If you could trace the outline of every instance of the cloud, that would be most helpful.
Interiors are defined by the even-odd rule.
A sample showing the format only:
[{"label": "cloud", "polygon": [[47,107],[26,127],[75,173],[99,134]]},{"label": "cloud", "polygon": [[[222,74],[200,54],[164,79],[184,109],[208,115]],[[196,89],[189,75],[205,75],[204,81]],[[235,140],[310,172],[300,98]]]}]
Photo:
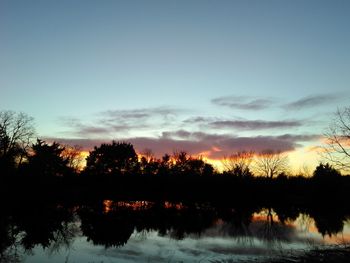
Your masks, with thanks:
[{"label": "cloud", "polygon": [[184,139],[184,138],[188,139],[192,134],[192,133],[185,130],[178,130],[176,131],[168,132],[170,131],[165,132],[162,132],[162,137],[165,138],[172,138],[176,137]]},{"label": "cloud", "polygon": [[187,124],[187,123],[194,124],[198,124],[207,123],[213,121],[213,118],[208,117],[204,117],[198,116],[196,117],[191,117],[184,120],[183,122]]},{"label": "cloud", "polygon": [[110,121],[115,121],[128,120],[126,121],[135,120],[143,120],[148,118],[161,117],[165,119],[167,119],[177,115],[178,113],[182,112],[182,110],[177,108],[168,107],[162,106],[164,107],[145,108],[126,110],[111,110],[102,112],[98,115],[100,115]]},{"label": "cloud", "polygon": [[211,102],[216,105],[229,107],[230,108],[245,110],[259,110],[268,108],[273,102],[273,100],[269,98],[257,98],[245,96],[227,96],[225,97],[220,97],[212,99]]},{"label": "cloud", "polygon": [[118,132],[122,132],[126,131],[131,128],[132,128],[130,125],[126,124],[112,124],[114,123],[107,124],[100,122],[102,121],[97,121],[93,124],[86,124],[82,122],[82,120],[74,118],[61,118],[61,122],[69,128],[72,129],[66,133],[68,133],[68,134],[80,137],[82,136],[87,137],[95,137],[108,136],[112,133]]},{"label": "cloud", "polygon": [[322,136],[320,135],[315,135],[317,134],[311,135],[298,135],[284,134],[276,137],[283,140],[287,140],[303,142],[319,140]]},{"label": "cloud", "polygon": [[202,127],[218,129],[231,128],[239,130],[260,130],[277,129],[294,128],[302,126],[306,123],[302,120],[281,120],[277,121],[257,120],[234,119],[232,120],[223,119],[210,117],[204,117],[199,116],[193,117],[187,119],[182,122],[188,125],[188,123],[192,124],[196,124]]},{"label": "cloud", "polygon": [[299,127],[303,125],[303,121],[292,120],[274,121],[252,120],[226,120],[224,121],[216,121],[209,123],[210,126],[214,128],[233,128],[243,130],[258,130],[269,129],[288,128],[292,128]]},{"label": "cloud", "polygon": [[146,108],[127,110],[112,110],[101,112],[95,115],[95,119],[92,121],[86,121],[76,118],[60,118],[61,122],[70,129],[70,130],[65,133],[79,137],[108,137],[122,133],[127,134],[129,131],[145,129],[151,129],[157,126],[166,125],[173,123],[177,115],[183,110],[169,107],[156,107],[154,108]]},{"label": "cloud", "polygon": [[[287,134],[276,136],[266,136],[244,137],[233,136],[228,134],[213,134],[201,132],[190,132],[181,130],[170,132],[163,132],[161,136],[157,137],[145,137],[115,138],[115,140],[126,141],[132,143],[137,151],[139,152],[145,149],[151,149],[156,156],[160,157],[166,153],[170,154],[177,150],[184,150],[193,155],[203,155],[212,159],[220,159],[236,151],[251,151],[260,152],[267,149],[284,152],[293,150],[301,146],[301,142],[317,140],[318,135],[299,135]],[[94,146],[98,146],[104,142],[110,142],[110,140],[78,139],[46,138],[47,141],[56,141],[63,144],[74,145],[78,145],[82,146],[84,150],[91,150]]]},{"label": "cloud", "polygon": [[308,96],[284,105],[282,107],[288,110],[296,110],[306,108],[316,107],[322,105],[337,101],[341,98],[340,94],[319,94],[321,95],[316,95]]}]

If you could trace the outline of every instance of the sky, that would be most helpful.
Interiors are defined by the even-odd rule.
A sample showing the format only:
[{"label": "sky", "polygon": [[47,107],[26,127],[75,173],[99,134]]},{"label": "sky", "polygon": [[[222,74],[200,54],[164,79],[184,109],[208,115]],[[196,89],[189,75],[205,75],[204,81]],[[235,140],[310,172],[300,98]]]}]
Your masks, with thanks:
[{"label": "sky", "polygon": [[149,147],[157,156],[177,150],[185,150],[194,155],[200,154],[210,159],[217,160],[235,151],[248,150],[260,151],[270,149],[289,153],[294,166],[318,162],[318,156],[315,150],[322,142],[322,135],[326,130],[335,111],[350,104],[350,29],[350,2],[346,0],[274,1],[223,1],[190,0],[166,1],[92,1],[86,0],[64,1],[36,0],[30,1],[0,0],[0,110],[23,111],[34,118],[38,136],[51,140],[80,145],[87,149],[112,139],[130,141],[139,152]]}]

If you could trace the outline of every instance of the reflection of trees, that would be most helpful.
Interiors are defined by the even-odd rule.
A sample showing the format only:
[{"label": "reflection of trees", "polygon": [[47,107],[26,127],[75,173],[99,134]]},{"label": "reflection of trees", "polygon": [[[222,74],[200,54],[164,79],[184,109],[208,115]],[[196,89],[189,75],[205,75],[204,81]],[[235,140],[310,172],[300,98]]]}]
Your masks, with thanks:
[{"label": "reflection of trees", "polygon": [[281,223],[284,223],[288,221],[295,221],[298,217],[300,214],[300,210],[294,207],[282,206],[278,206],[280,207],[274,207],[273,209],[276,214],[277,214],[278,218]]},{"label": "reflection of trees", "polygon": [[20,211],[20,213],[16,214],[14,218],[18,228],[22,233],[21,243],[26,250],[29,250],[33,248],[37,245],[41,245],[43,248],[47,248],[53,245],[57,247],[63,244],[68,245],[74,237],[76,232],[74,227],[71,223],[73,219],[73,216],[71,212],[63,208],[36,207],[35,209],[26,208]]},{"label": "reflection of trees", "polygon": [[176,210],[175,208],[169,209],[163,209],[162,213],[163,215],[158,220],[161,224],[159,229],[156,224],[153,228],[160,231],[160,233],[169,234],[171,238],[179,239],[183,239],[187,235],[192,234],[200,236],[202,232],[213,225],[216,219],[215,213],[212,210],[200,209],[192,206]]},{"label": "reflection of trees", "polygon": [[285,224],[275,218],[276,215],[272,208],[266,208],[268,209],[263,209],[262,211],[266,216],[265,220],[261,220],[260,222],[260,226],[258,232],[258,238],[267,242],[270,243],[278,244],[282,242],[291,242],[292,233],[294,230],[294,228]]},{"label": "reflection of trees", "polygon": [[316,211],[311,211],[311,217],[313,217],[315,222],[315,226],[317,227],[319,233],[321,233],[323,237],[324,236],[328,235],[329,236],[335,235],[342,232],[343,231],[344,223],[345,219],[346,221],[346,215],[341,213],[338,211],[322,211],[314,210]]},{"label": "reflection of trees", "polygon": [[81,220],[81,227],[83,234],[87,237],[88,241],[92,241],[96,245],[103,245],[106,247],[116,246],[117,247],[125,245],[132,234],[134,230],[134,226],[132,220],[130,212],[127,208],[117,212],[113,211],[104,214],[102,210],[97,211],[86,209],[79,213]]},{"label": "reflection of trees", "polygon": [[222,232],[226,235],[237,238],[238,240],[243,242],[251,240],[252,233],[250,227],[252,220],[252,216],[255,211],[255,208],[240,208],[236,209],[220,209],[218,215],[222,220],[226,223],[222,229]]},{"label": "reflection of trees", "polygon": [[0,262],[13,263],[22,261],[21,260],[21,259],[18,253],[17,254],[16,241],[16,236],[18,235],[18,231],[16,227],[12,224],[10,218],[7,216],[3,215],[1,216],[0,217]]},{"label": "reflection of trees", "polygon": [[174,207],[166,208],[163,204],[159,203],[145,209],[141,208],[135,209],[131,206],[123,206],[123,204],[115,203],[112,209],[105,213],[102,208],[98,210],[92,209],[84,209],[79,212],[82,224],[81,227],[84,235],[95,244],[102,245],[107,247],[114,246],[120,246],[125,245],[134,231],[141,232],[145,231],[156,230],[161,235],[168,235],[175,239],[183,239],[186,235],[193,234],[200,235],[206,229],[213,225],[215,219],[215,215],[212,211],[200,209],[193,207],[180,208]]},{"label": "reflection of trees", "polygon": [[[282,207],[265,209],[244,207],[236,208],[228,206],[218,206],[207,204],[192,203],[148,202],[144,201],[124,202],[105,201],[93,204],[76,207],[77,214],[80,218],[81,223],[80,228],[84,236],[95,245],[102,245],[106,247],[117,247],[124,246],[128,241],[133,233],[146,233],[150,231],[157,231],[159,235],[179,239],[213,233],[212,230],[243,242],[252,241],[256,238],[274,246],[286,242],[290,242],[294,236],[294,227],[288,224],[297,218],[301,212],[306,213],[313,217],[317,228],[322,235],[332,235],[342,231],[344,221],[348,212],[342,211],[338,212],[311,208],[302,208]],[[23,206],[3,213],[0,217],[0,262],[21,262],[17,248],[20,246],[29,251],[38,245],[52,253],[63,247],[69,247],[79,232],[78,225],[72,209],[54,206],[35,204],[35,206]]]},{"label": "reflection of trees", "polygon": [[[322,236],[326,236],[326,235],[330,236],[335,235],[343,231],[344,223],[346,221],[346,217],[347,213],[340,208],[336,209],[330,209],[326,207],[320,208],[314,208],[310,207],[306,209],[299,209],[291,207],[277,207],[279,208],[274,208],[274,210],[278,216],[280,221],[283,223],[288,220],[295,221],[301,213],[305,213],[309,215],[313,218],[318,231]],[[309,216],[302,218],[304,222],[304,226],[310,224],[310,222],[308,222]]]},{"label": "reflection of trees", "polygon": [[[62,245],[69,247],[77,232],[76,224],[72,221],[73,219],[72,213],[67,209],[54,207],[40,206],[37,204],[34,206],[21,206],[14,210],[2,210],[3,215],[0,216],[0,262],[21,262],[21,258],[22,256],[19,248],[23,247],[26,251],[31,251],[36,245],[40,245],[44,248],[50,248],[52,252],[59,250]],[[11,214],[11,216],[5,216],[5,214]]]}]

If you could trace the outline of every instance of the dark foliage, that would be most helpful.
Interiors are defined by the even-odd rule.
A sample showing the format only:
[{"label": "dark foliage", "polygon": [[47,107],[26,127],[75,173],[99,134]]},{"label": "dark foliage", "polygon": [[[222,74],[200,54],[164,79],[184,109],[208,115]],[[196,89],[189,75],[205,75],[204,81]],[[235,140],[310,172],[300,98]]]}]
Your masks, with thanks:
[{"label": "dark foliage", "polygon": [[23,170],[31,175],[36,176],[59,176],[70,175],[72,171],[68,166],[68,160],[62,156],[62,152],[66,149],[59,144],[55,142],[51,144],[48,144],[42,140],[38,139],[36,143],[32,147],[32,153],[28,157],[28,162],[23,165]]},{"label": "dark foliage", "polygon": [[316,168],[313,174],[313,176],[315,179],[326,180],[330,180],[339,178],[341,176],[340,172],[327,163],[326,164],[320,163]]},{"label": "dark foliage", "polygon": [[89,156],[87,157],[87,161],[86,165],[85,172],[89,174],[100,175],[118,175],[131,174],[137,171],[138,165],[138,158],[132,144],[123,142],[116,142],[114,141],[110,144],[103,144],[99,147],[94,147],[94,150],[90,152]]}]

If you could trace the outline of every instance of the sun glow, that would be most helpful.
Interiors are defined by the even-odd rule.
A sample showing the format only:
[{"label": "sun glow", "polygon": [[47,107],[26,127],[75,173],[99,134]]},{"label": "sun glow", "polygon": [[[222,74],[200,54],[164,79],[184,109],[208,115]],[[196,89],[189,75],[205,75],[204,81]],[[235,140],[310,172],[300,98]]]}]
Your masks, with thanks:
[{"label": "sun glow", "polygon": [[[288,169],[287,173],[291,175],[297,175],[307,173],[305,176],[310,176],[312,172],[321,160],[320,150],[319,152],[320,146],[307,146],[290,152],[286,153],[289,162]],[[194,158],[199,158],[213,166],[215,170],[219,172],[224,172],[225,168],[223,164],[224,156],[220,158],[212,158],[213,152],[217,153],[221,151],[221,149],[217,147],[213,147],[207,151],[203,151],[197,154],[189,155]],[[86,159],[89,155],[89,151],[84,150],[80,152],[81,165],[80,166],[82,171],[86,165]],[[142,152],[137,152],[139,162],[143,156],[144,157],[149,160],[150,156]],[[152,155],[152,160],[158,160],[159,158]],[[173,160],[172,158],[169,160]]]}]

